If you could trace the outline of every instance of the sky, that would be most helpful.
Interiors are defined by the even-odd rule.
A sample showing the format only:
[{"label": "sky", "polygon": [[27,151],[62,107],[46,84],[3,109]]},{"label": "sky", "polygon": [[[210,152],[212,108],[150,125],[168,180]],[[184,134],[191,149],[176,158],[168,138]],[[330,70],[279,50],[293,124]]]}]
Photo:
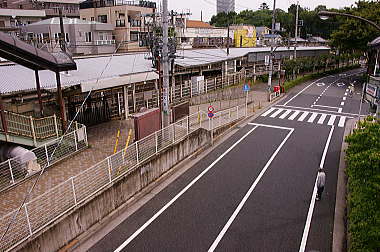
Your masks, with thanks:
[{"label": "sky", "polygon": [[[168,0],[169,10],[175,10],[178,12],[188,12],[192,13],[191,19],[201,20],[200,19],[202,9],[203,15],[203,21],[209,21],[212,16],[216,14],[216,0]],[[356,0],[299,0],[300,6],[305,7],[312,9],[319,5],[325,5],[329,8],[338,8],[348,7],[355,3]],[[274,0],[235,0],[235,9],[237,13],[245,9],[250,9],[257,10],[261,3],[265,2],[269,5],[272,10]],[[298,1],[294,0],[276,0],[276,8],[279,8],[285,10],[292,4],[294,4]],[[161,2],[163,0],[154,0],[157,2]]]}]

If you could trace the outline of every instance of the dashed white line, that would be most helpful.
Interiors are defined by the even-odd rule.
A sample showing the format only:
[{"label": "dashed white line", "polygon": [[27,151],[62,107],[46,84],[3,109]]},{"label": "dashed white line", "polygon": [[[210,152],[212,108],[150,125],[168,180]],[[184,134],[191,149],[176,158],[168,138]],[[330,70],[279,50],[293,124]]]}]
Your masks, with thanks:
[{"label": "dashed white line", "polygon": [[343,97],[343,101],[345,101],[347,98],[348,97]]},{"label": "dashed white line", "polygon": [[345,103],[343,102],[342,101],[340,105],[343,106],[344,106]]}]

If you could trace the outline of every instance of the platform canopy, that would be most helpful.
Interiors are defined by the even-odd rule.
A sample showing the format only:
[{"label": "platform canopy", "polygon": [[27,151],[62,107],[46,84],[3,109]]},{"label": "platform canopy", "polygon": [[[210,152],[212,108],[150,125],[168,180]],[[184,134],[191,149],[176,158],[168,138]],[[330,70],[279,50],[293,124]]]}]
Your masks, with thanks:
[{"label": "platform canopy", "polygon": [[50,70],[54,72],[59,72],[63,71],[76,70],[77,68],[76,64],[68,53],[62,52],[53,54],[37,48],[12,36],[2,32],[0,32],[0,57],[4,58],[8,60],[34,70]]}]

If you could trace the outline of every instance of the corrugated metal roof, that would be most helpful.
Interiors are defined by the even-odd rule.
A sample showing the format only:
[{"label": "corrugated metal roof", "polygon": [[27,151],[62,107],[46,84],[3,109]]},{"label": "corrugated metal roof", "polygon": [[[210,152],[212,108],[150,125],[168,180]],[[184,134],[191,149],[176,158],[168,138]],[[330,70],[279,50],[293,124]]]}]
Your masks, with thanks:
[{"label": "corrugated metal roof", "polygon": [[[148,72],[153,71],[151,64],[151,61],[144,59],[144,54],[135,54],[131,55],[114,56],[111,61],[109,57],[100,57],[81,59],[76,59],[77,68],[78,70],[69,71],[68,74],[61,72],[61,83],[63,87],[67,87],[98,79],[96,78],[104,79],[126,75],[134,73]],[[35,90],[35,82],[34,71],[19,65],[0,66],[0,93],[10,93],[24,91]],[[39,71],[41,88],[46,89],[56,89],[56,82],[55,73],[50,71]],[[104,68],[104,72],[101,78],[100,77]],[[105,68],[108,62],[110,62],[108,66]]]}]

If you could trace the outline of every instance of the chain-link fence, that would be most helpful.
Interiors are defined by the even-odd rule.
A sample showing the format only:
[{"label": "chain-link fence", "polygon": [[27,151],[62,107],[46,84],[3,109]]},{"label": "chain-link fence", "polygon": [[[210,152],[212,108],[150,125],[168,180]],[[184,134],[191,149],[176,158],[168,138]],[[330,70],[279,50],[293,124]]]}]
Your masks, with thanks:
[{"label": "chain-link fence", "polygon": [[[0,163],[0,191],[18,183],[24,179],[33,175],[38,172],[44,167],[48,167],[61,160],[77,152],[82,150],[88,146],[86,127],[81,124],[75,124],[74,131],[29,151],[25,150],[18,155],[4,162]],[[46,123],[42,125],[50,126]]]},{"label": "chain-link fence", "polygon": [[[79,204],[100,191],[117,179],[136,168],[142,163],[172,145],[181,141],[191,133],[200,128],[203,128],[209,131],[228,124],[246,115],[246,105],[241,105],[228,110],[215,113],[214,118],[209,118],[205,112],[200,111],[174,123],[138,141],[100,162],[35,198],[26,203],[17,215],[16,220],[11,226],[1,242],[0,247],[0,251],[9,250],[26,240],[30,236],[42,229]],[[9,223],[18,210],[16,210],[0,218],[0,235],[3,235]],[[78,141],[78,134],[74,131],[70,137],[65,137],[64,144],[69,148],[73,148]]]}]

